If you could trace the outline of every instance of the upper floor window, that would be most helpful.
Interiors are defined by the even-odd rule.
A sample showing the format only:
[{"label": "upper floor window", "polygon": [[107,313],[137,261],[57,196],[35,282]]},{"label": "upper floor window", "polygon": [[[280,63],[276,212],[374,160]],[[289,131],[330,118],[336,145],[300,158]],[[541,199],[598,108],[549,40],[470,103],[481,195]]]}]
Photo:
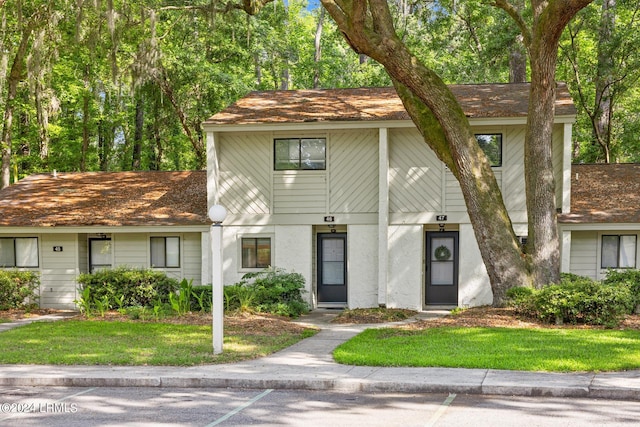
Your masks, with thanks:
[{"label": "upper floor window", "polygon": [[285,139],[274,139],[274,166],[275,170],[324,170],[326,167],[326,138],[287,138]]},{"label": "upper floor window", "polygon": [[0,267],[10,267],[14,268],[21,267],[26,267],[35,268],[39,266],[38,257],[38,240],[34,237],[26,237],[22,238],[0,238]]},{"label": "upper floor window", "polygon": [[601,268],[635,268],[636,264],[636,245],[637,235],[603,235],[602,238],[601,264]]},{"label": "upper floor window", "polygon": [[268,268],[271,264],[271,238],[267,237],[243,237],[241,240],[242,264],[242,268]]},{"label": "upper floor window", "polygon": [[497,167],[502,166],[502,134],[475,134],[476,138],[480,146],[487,156],[492,167]]},{"label": "upper floor window", "polygon": [[180,237],[150,237],[151,247],[151,266],[158,268],[175,268],[180,267]]}]

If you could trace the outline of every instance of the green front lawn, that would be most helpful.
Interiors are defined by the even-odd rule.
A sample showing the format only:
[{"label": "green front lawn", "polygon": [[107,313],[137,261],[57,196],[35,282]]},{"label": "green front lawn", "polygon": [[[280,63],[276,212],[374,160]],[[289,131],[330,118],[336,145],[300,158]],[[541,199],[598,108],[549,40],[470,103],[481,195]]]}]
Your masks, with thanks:
[{"label": "green front lawn", "polygon": [[214,363],[229,363],[268,355],[315,333],[312,329],[289,330],[281,329],[277,331],[246,330],[241,328],[225,328],[224,350],[221,355],[212,355],[212,326],[181,324],[105,321],[69,320],[53,322],[37,322],[0,333],[0,364],[123,365],[176,365],[187,366]]},{"label": "green front lawn", "polygon": [[578,371],[620,371],[640,368],[640,330],[564,329],[529,329],[466,327],[437,327],[414,331],[389,328],[368,330],[339,346],[334,352],[334,358],[340,363],[353,365],[476,368],[513,370],[573,372]]}]

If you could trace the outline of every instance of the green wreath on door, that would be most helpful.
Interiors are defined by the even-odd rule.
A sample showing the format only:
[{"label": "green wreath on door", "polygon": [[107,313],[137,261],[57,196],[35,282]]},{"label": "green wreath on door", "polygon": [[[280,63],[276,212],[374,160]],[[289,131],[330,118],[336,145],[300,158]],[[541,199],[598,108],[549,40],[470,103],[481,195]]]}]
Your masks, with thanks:
[{"label": "green wreath on door", "polygon": [[441,261],[445,261],[450,259],[451,257],[451,252],[449,248],[444,245],[442,245],[437,247],[434,251],[434,256],[436,260]]}]

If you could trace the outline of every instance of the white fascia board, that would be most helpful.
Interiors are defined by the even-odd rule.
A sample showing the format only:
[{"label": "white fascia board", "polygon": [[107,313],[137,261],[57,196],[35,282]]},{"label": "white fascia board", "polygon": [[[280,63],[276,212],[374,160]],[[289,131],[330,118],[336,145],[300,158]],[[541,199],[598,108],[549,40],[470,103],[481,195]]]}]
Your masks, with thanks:
[{"label": "white fascia board", "polygon": [[[410,120],[374,121],[368,121],[319,121],[299,123],[266,123],[244,124],[234,124],[222,125],[203,123],[203,130],[206,132],[249,132],[282,131],[301,131],[335,129],[406,128],[415,127],[414,123]],[[490,118],[469,118],[470,126],[492,126],[515,125],[524,125],[527,121],[526,117],[494,117]],[[576,118],[573,114],[569,116],[556,116],[553,123],[574,123]]]},{"label": "white fascia board", "polygon": [[282,131],[301,131],[335,129],[366,129],[382,127],[392,127],[399,128],[414,127],[414,123],[409,120],[398,120],[396,121],[320,121],[298,123],[267,123],[245,124],[215,125],[217,124],[203,124],[203,130],[206,132],[249,132]]},{"label": "white fascia board", "polygon": [[640,223],[581,223],[577,224],[573,223],[559,223],[558,226],[560,230],[569,231],[633,231],[637,230],[640,231]]}]

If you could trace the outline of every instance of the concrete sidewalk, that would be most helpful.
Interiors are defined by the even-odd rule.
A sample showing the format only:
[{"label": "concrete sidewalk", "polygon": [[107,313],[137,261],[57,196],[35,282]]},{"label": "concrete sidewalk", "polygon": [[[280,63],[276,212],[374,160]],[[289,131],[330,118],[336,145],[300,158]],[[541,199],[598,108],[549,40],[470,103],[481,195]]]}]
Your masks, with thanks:
[{"label": "concrete sidewalk", "polygon": [[[184,387],[297,389],[357,392],[445,393],[602,398],[629,400],[640,400],[640,370],[627,372],[566,374],[492,370],[483,369],[419,368],[391,368],[347,366],[335,363],[331,354],[335,347],[367,328],[389,325],[341,325],[328,323],[337,312],[328,310],[317,310],[297,321],[322,328],[319,333],[275,354],[260,359],[232,364],[185,367],[153,367],[147,366],[125,367],[94,366],[6,365],[0,366],[0,386],[43,386],[114,387],[127,386],[150,387]],[[420,317],[440,316],[442,312],[421,313]]]}]

